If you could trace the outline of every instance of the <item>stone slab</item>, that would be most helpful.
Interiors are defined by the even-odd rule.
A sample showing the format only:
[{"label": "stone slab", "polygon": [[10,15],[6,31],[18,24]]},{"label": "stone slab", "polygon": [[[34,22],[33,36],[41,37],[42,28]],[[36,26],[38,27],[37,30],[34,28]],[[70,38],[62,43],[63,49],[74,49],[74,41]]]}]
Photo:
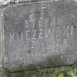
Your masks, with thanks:
[{"label": "stone slab", "polygon": [[54,66],[69,65],[74,63],[77,59],[77,3],[73,1],[59,1],[53,2],[49,1],[51,2],[38,2],[14,5],[9,6],[3,10],[3,26],[2,30],[3,30],[2,34],[3,42],[2,41],[3,49],[3,67],[9,71],[11,71],[11,72],[24,70],[35,69],[44,68]]}]

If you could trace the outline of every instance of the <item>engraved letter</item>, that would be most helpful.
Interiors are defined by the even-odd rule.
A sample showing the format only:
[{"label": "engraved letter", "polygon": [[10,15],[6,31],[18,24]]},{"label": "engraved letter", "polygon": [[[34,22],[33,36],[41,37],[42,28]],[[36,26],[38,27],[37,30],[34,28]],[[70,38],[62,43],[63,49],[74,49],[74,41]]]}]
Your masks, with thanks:
[{"label": "engraved letter", "polygon": [[70,34],[69,30],[69,28],[70,30],[69,25],[64,32],[64,36],[65,40],[67,37],[68,39]]},{"label": "engraved letter", "polygon": [[35,20],[34,17],[34,9],[30,12],[32,13],[29,18],[30,18],[30,22],[32,23],[34,29]]},{"label": "engraved letter", "polygon": [[42,22],[43,18],[40,18],[39,21],[39,26],[41,29],[42,25]]},{"label": "engraved letter", "polygon": [[47,37],[51,36],[51,30],[49,28],[48,31],[45,29],[45,33],[46,37]]},{"label": "engraved letter", "polygon": [[29,21],[27,20],[25,20],[25,27],[29,27]]},{"label": "engraved letter", "polygon": [[71,35],[73,35],[73,25],[71,25]]},{"label": "engraved letter", "polygon": [[43,38],[43,29],[40,29],[39,38]]},{"label": "engraved letter", "polygon": [[36,30],[32,30],[33,34],[32,39],[37,39],[35,38],[36,32]]},{"label": "engraved letter", "polygon": [[29,38],[30,34],[30,30],[26,31],[26,40],[30,40],[30,36]]},{"label": "engraved letter", "polygon": [[15,36],[15,32],[11,34],[10,32],[10,43],[13,39],[15,42],[14,34]]}]

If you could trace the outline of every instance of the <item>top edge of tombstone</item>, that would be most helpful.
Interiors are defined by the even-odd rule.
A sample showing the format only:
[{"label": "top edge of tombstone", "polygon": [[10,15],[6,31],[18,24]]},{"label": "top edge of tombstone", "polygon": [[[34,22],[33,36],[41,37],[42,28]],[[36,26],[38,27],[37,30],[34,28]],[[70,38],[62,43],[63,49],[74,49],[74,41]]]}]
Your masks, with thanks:
[{"label": "top edge of tombstone", "polygon": [[62,2],[72,3],[72,1],[75,5],[77,2],[74,0],[53,0],[49,1],[45,0],[47,1],[41,0],[43,1],[34,1],[36,2],[32,1],[27,2],[25,1],[26,2],[21,2],[13,4],[8,4],[2,7],[3,9],[3,11],[8,8],[13,7],[20,6],[33,4],[41,3],[45,3],[49,2],[47,3],[52,2],[50,3]]},{"label": "top edge of tombstone", "polygon": [[5,8],[11,5],[15,5],[13,6],[17,5],[22,4],[20,5],[24,4],[28,4],[35,3],[48,2],[56,2],[60,1],[58,2],[62,1],[71,2],[75,2],[76,4],[77,1],[75,0],[41,0],[37,1],[25,1],[13,2],[8,2],[7,4],[3,5],[4,4],[0,5],[0,8]]}]

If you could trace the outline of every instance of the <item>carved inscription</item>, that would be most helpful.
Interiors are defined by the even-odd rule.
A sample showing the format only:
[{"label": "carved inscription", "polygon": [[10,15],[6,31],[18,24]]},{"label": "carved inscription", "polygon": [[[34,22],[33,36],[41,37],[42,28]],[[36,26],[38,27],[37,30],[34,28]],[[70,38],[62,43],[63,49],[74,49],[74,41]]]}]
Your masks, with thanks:
[{"label": "carved inscription", "polygon": [[[59,17],[56,18],[51,16],[49,17],[45,17],[45,12],[47,13],[46,9],[43,4],[42,9],[42,11],[41,12],[37,10],[35,14],[35,10],[33,10],[35,9],[31,10],[31,15],[30,13],[28,21],[27,18],[24,22],[24,30],[22,33],[21,31],[19,32],[10,33],[10,43],[13,41],[23,41],[24,39],[28,42],[31,42],[31,45],[30,45],[32,49],[36,49],[40,47],[41,46],[43,48],[47,48],[47,50],[51,50],[56,47],[56,50],[60,49],[66,45],[68,40],[70,39],[73,34],[73,25],[67,25],[67,26],[62,23],[66,21],[63,20],[63,16],[59,18]],[[18,39],[15,39],[15,35],[16,37]],[[24,35],[25,33],[25,37]],[[26,45],[25,46],[26,48]]]},{"label": "carved inscription", "polygon": [[[12,72],[15,71],[19,71],[31,69],[43,68],[47,67],[56,66],[67,65],[72,64],[76,62],[77,54],[77,6],[75,2],[71,2],[65,1],[49,1],[40,2],[42,1],[36,2],[28,3],[16,5],[12,5],[4,9],[2,13],[3,13],[3,20],[2,35],[4,36],[2,42],[1,42],[3,46],[2,48],[3,52],[3,65],[5,69]],[[75,6],[74,4],[75,3]]]}]

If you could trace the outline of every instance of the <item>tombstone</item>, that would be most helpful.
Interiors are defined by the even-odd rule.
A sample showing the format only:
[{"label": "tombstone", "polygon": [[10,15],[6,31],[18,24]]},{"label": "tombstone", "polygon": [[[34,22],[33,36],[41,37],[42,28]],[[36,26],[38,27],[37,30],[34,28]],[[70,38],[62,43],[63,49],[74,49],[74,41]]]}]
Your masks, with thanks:
[{"label": "tombstone", "polygon": [[75,63],[77,59],[77,3],[73,1],[50,1],[48,2],[39,2],[14,5],[9,6],[4,9],[3,12],[3,19],[2,36],[2,41],[4,41],[0,44],[2,44],[3,58],[3,67],[9,71],[11,72],[25,70],[37,69],[41,68],[45,68],[53,66],[57,66],[68,65]]}]

